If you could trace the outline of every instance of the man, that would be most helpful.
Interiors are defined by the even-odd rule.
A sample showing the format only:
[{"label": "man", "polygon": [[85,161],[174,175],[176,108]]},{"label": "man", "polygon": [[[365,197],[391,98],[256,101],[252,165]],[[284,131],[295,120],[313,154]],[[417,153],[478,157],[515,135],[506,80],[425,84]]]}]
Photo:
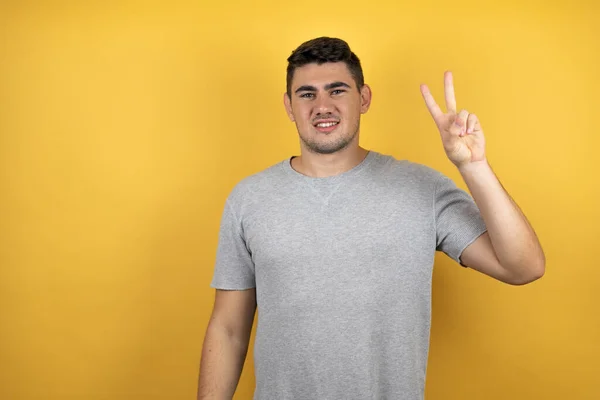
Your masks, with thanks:
[{"label": "man", "polygon": [[523,285],[543,276],[546,260],[535,234],[522,213],[503,188],[486,160],[483,130],[475,114],[457,109],[451,73],[445,73],[446,113],[441,110],[424,84],[421,93],[439,131],[447,155],[459,170],[473,197],[456,187],[452,181],[433,169],[359,147],[360,116],[370,108],[371,90],[364,82],[360,61],[343,40],[323,37],[301,44],[289,58],[284,102],[287,115],[297,125],[302,155],[289,158],[241,181],[229,194],[222,218],[212,287],[216,288],[215,304],[204,342],[198,393],[198,399],[231,399],[237,386],[248,347],[255,309],[258,313],[254,360],[256,381],[255,400],[312,399],[423,399],[429,341],[431,280],[435,251],[442,251],[457,262],[508,284]]}]

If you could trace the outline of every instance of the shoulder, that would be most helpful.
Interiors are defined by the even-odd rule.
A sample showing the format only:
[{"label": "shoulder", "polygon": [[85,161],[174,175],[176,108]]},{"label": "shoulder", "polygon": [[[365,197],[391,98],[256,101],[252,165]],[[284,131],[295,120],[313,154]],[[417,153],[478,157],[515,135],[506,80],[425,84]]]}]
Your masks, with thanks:
[{"label": "shoulder", "polygon": [[415,185],[434,186],[439,182],[448,178],[443,173],[425,164],[407,159],[400,159],[395,157],[395,156],[383,153],[378,153],[379,163],[381,167],[380,173],[383,173],[386,179],[401,179],[405,181],[407,180]]},{"label": "shoulder", "polygon": [[237,209],[249,203],[259,202],[261,197],[268,196],[273,191],[278,189],[285,181],[285,174],[284,163],[287,160],[282,160],[251,174],[239,180],[231,189],[227,197],[227,202],[232,206]]}]

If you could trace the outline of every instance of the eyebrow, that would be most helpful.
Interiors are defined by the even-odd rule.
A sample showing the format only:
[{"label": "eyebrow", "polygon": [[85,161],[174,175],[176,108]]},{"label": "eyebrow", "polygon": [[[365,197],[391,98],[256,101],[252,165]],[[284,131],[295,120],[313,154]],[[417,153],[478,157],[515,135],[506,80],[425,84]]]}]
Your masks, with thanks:
[{"label": "eyebrow", "polygon": [[[352,88],[347,84],[341,81],[337,81],[327,84],[324,88],[325,90],[329,90],[334,89],[340,87],[344,87],[350,89]],[[310,85],[303,85],[296,89],[295,92],[296,93],[304,91],[311,91],[316,92],[317,90],[318,89],[314,86]]]}]

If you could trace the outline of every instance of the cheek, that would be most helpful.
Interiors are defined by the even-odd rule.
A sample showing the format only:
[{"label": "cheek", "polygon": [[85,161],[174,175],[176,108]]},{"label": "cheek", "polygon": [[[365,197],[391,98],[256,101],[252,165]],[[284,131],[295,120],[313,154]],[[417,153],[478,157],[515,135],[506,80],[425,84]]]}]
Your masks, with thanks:
[{"label": "cheek", "polygon": [[297,104],[292,107],[292,110],[291,110],[296,119],[300,120],[305,118],[307,111],[306,107],[304,107],[300,104]]},{"label": "cheek", "polygon": [[311,120],[311,114],[310,110],[304,109],[296,109],[294,113],[296,121],[296,122],[299,126],[308,127],[312,126]]},{"label": "cheek", "polygon": [[360,112],[360,106],[356,104],[352,103],[353,104],[343,104],[345,105],[339,107],[338,109],[340,113],[340,114],[343,118],[348,120],[352,120],[356,118]]},{"label": "cheek", "polygon": [[348,99],[347,101],[341,102],[337,105],[338,110],[345,115],[356,114],[356,112],[361,110],[360,109],[361,105],[359,100],[354,98],[352,99]]}]

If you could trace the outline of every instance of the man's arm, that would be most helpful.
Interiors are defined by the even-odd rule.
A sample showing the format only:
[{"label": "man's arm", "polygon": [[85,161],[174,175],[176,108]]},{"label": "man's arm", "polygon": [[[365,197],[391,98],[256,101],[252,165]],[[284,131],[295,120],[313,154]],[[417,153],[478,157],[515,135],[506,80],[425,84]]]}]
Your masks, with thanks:
[{"label": "man's arm", "polygon": [[256,296],[255,289],[232,291],[216,290],[214,307],[206,333],[203,345],[197,396],[197,400],[228,400],[232,399],[240,378],[243,366],[247,353],[256,307]]},{"label": "man's arm", "polygon": [[461,263],[466,266],[509,284],[520,285],[531,282],[543,276],[545,269],[545,256],[540,243],[533,229],[520,209],[502,186],[487,161],[482,161],[468,164],[459,168],[460,172],[472,195],[480,211],[488,231],[464,250],[461,257]]},{"label": "man's arm", "polygon": [[447,112],[443,112],[433,97],[427,85],[421,85],[421,93],[439,131],[444,149],[450,161],[458,167],[479,209],[488,230],[463,251],[460,260],[463,265],[482,272],[504,282],[512,284],[525,284],[541,277],[545,269],[545,258],[540,244],[533,230],[519,208],[504,189],[488,164],[485,152],[485,139],[482,127],[477,116],[463,109],[458,112],[456,102],[452,73],[447,70],[444,76],[444,88]]}]

